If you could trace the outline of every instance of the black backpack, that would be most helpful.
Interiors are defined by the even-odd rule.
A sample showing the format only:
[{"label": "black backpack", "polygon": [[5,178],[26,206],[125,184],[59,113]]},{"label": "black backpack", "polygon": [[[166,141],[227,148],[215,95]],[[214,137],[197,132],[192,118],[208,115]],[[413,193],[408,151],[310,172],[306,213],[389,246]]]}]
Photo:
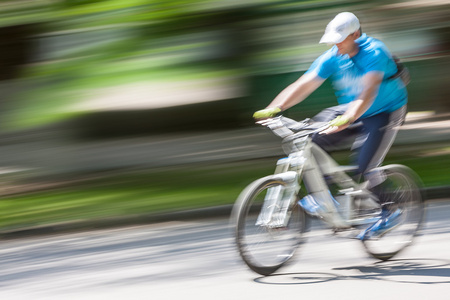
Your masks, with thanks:
[{"label": "black backpack", "polygon": [[410,76],[408,68],[403,65],[403,64],[397,56],[393,55],[393,59],[396,64],[397,68],[397,72],[393,75],[388,78],[389,79],[395,79],[400,77],[406,87],[409,84],[410,80]]}]

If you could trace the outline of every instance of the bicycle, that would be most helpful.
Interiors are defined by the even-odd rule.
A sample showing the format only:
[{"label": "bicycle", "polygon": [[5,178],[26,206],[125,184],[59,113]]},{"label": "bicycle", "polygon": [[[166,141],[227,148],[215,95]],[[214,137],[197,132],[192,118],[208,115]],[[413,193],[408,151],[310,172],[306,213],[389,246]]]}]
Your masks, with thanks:
[{"label": "bicycle", "polygon": [[[308,218],[314,217],[323,221],[336,233],[345,232],[350,233],[349,237],[360,239],[369,255],[380,260],[389,260],[411,244],[422,222],[424,214],[424,197],[420,178],[408,167],[401,165],[385,165],[374,170],[384,181],[378,187],[377,194],[368,188],[368,182],[360,182],[352,177],[350,173],[356,170],[356,166],[340,166],[332,157],[313,142],[311,136],[324,130],[330,126],[326,123],[315,123],[308,119],[298,122],[282,116],[258,122],[283,139],[283,150],[288,156],[278,160],[274,174],[256,180],[247,186],[240,194],[233,207],[231,221],[239,254],[249,268],[260,275],[270,275],[293,260],[295,252],[303,242]],[[383,232],[369,238],[359,236],[353,233],[359,233],[365,228],[380,221],[382,212],[381,197],[392,213],[397,213],[397,223]],[[303,197],[299,196],[304,189],[307,195]]]}]

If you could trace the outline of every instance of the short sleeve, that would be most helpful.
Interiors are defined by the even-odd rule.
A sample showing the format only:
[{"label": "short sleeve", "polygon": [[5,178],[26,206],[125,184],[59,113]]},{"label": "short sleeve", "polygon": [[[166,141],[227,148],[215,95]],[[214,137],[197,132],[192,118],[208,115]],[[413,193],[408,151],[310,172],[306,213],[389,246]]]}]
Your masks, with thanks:
[{"label": "short sleeve", "polygon": [[364,73],[372,72],[373,71],[385,73],[389,62],[389,59],[387,55],[381,49],[377,49],[373,51],[372,55],[368,55],[367,59],[364,65],[365,72]]},{"label": "short sleeve", "polygon": [[324,79],[326,79],[332,75],[335,71],[334,65],[333,62],[333,56],[332,56],[330,51],[327,51],[316,59],[312,64],[306,73],[313,72],[313,71],[320,77]]}]

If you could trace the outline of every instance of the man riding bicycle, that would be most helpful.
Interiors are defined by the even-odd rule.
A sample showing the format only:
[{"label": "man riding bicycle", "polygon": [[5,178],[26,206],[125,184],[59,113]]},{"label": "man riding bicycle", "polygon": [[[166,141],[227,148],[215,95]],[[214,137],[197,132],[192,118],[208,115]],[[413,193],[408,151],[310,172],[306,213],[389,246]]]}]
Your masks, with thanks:
[{"label": "man riding bicycle", "polygon": [[[333,45],[331,49],[325,52],[315,60],[306,73],[302,75],[299,79],[284,89],[265,109],[255,112],[254,118],[258,120],[272,117],[285,110],[301,102],[320,86],[327,78],[331,78],[339,105],[325,109],[313,118],[314,121],[325,122],[330,122],[330,128],[314,136],[313,141],[325,150],[330,151],[340,143],[344,143],[351,139],[355,140],[352,148],[357,154],[356,163],[358,167],[358,174],[364,176],[365,180],[369,182],[369,188],[373,188],[382,182],[381,178],[371,170],[381,165],[396,136],[399,127],[404,121],[406,113],[407,93],[404,83],[400,78],[393,78],[398,71],[396,63],[386,46],[380,41],[362,33],[358,18],[350,12],[344,12],[339,14],[328,24],[320,42]],[[377,226],[373,226],[367,229],[363,234],[370,236],[370,232],[392,223],[387,212]]]}]

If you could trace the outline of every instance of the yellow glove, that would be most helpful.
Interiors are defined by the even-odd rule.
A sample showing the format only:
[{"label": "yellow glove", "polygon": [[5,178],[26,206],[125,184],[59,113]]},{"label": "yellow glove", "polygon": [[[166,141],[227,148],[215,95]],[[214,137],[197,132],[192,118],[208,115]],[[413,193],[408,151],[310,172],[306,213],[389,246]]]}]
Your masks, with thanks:
[{"label": "yellow glove", "polygon": [[262,119],[270,118],[276,116],[282,110],[278,107],[271,107],[273,108],[268,108],[261,110],[258,111],[253,114],[253,118],[257,120]]},{"label": "yellow glove", "polygon": [[342,115],[338,116],[336,118],[329,122],[330,127],[331,126],[335,126],[337,127],[349,124],[352,121],[350,117]]}]

